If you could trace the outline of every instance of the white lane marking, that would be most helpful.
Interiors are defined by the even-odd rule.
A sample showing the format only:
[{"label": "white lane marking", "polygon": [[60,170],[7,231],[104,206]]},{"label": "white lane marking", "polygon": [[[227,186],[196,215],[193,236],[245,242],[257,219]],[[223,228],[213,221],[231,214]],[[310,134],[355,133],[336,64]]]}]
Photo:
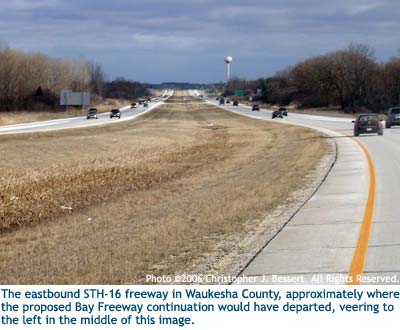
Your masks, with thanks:
[{"label": "white lane marking", "polygon": [[[222,106],[213,102],[214,101],[207,100],[208,103],[230,112],[250,118],[259,119],[272,122],[277,123],[289,125],[294,125],[309,128],[323,133],[329,136],[346,136],[346,135],[329,129],[317,126],[312,125],[293,122],[281,121],[277,121],[270,118],[258,116],[254,115],[250,113],[246,113],[240,112],[240,107],[239,109],[231,107]],[[309,119],[313,120],[313,115],[312,117],[310,114]],[[354,140],[354,144],[357,145],[355,141]]]},{"label": "white lane marking", "polygon": [[[132,119],[144,114],[161,104],[165,101],[160,101],[149,107],[146,110],[134,115],[127,117],[123,118],[118,121],[110,121],[104,122],[104,120],[99,120],[101,121],[91,123],[86,121],[86,116],[75,117],[59,119],[44,121],[29,123],[10,125],[0,127],[0,134],[17,134],[22,130],[27,130],[21,133],[39,132],[41,131],[46,132],[54,130],[59,130],[63,129],[87,127],[112,123],[124,121]],[[108,112],[99,114],[99,119],[105,119],[109,116]],[[164,93],[170,98],[173,94],[173,90],[168,90]],[[125,112],[131,108],[131,106],[127,106],[120,108],[121,111]],[[60,125],[68,123],[75,126],[59,127]],[[56,125],[58,125],[51,129],[46,129],[46,127]],[[6,133],[11,131],[13,133]],[[44,128],[43,130],[40,128]]]},{"label": "white lane marking", "polygon": [[[289,112],[290,117],[302,119],[314,120],[323,121],[339,122],[343,122],[347,123],[352,121],[352,119],[342,118],[338,117],[324,116],[313,115],[301,114]],[[252,107],[247,105],[241,104],[239,104],[239,109],[242,108],[251,109]],[[213,100],[207,100],[207,103],[208,102],[215,105],[219,105],[218,103]],[[273,110],[269,109],[261,109],[262,111],[266,111],[272,114]],[[232,107],[228,105],[227,107]],[[237,111],[233,110],[231,110],[235,112]]]}]

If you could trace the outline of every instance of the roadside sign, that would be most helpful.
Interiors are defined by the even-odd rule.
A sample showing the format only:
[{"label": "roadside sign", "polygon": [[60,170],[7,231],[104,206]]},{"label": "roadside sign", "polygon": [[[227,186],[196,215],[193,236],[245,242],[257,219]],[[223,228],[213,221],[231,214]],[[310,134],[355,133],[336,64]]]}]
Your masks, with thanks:
[{"label": "roadside sign", "polygon": [[235,90],[235,96],[242,97],[245,95],[244,92],[244,90]]},{"label": "roadside sign", "polygon": [[88,92],[73,92],[70,90],[62,90],[60,93],[60,105],[65,106],[72,105],[76,105],[85,106],[90,104],[90,93]]}]

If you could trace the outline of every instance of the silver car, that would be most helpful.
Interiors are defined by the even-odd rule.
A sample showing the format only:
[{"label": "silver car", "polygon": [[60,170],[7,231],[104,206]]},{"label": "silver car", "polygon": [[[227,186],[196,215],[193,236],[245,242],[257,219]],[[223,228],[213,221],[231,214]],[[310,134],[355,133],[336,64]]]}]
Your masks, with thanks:
[{"label": "silver car", "polygon": [[87,113],[87,119],[98,119],[98,112],[96,108],[91,108]]}]

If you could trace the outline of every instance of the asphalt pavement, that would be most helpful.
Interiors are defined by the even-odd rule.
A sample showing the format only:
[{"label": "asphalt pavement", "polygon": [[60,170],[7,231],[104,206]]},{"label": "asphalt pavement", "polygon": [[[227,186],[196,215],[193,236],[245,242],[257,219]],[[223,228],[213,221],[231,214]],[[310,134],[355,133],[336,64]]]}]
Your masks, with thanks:
[{"label": "asphalt pavement", "polygon": [[87,119],[86,116],[77,117],[53,120],[12,125],[0,126],[0,135],[9,134],[29,133],[51,131],[64,129],[79,128],[110,124],[133,119],[144,114],[149,111],[162,104],[173,95],[173,90],[168,90],[164,92],[163,96],[154,98],[149,101],[147,108],[142,105],[137,105],[137,108],[133,108],[129,105],[120,109],[121,113],[121,119],[113,117],[111,120],[109,112],[99,114],[97,119]]},{"label": "asphalt pavement", "polygon": [[[384,130],[384,135],[363,135],[353,139],[353,126],[351,119],[297,114],[289,112],[288,116],[274,121],[306,126],[321,131],[337,144],[337,159],[331,171],[319,189],[279,233],[265,247],[243,271],[243,276],[257,276],[257,283],[280,284],[293,280],[300,284],[328,284],[355,283],[373,284],[388,283],[386,276],[398,281],[390,284],[400,284],[400,218],[397,212],[397,202],[400,198],[400,126]],[[272,111],[265,109],[253,112],[249,106],[228,104],[221,107],[227,110],[262,120],[271,120]],[[367,152],[371,157],[375,183],[371,177],[371,167],[368,163]],[[367,224],[368,211],[372,214],[369,229]],[[220,105],[216,99],[207,99],[210,103]],[[353,267],[360,270],[355,273],[351,271]],[[356,275],[360,276],[361,282],[357,282]],[[358,141],[366,148],[365,153]]]}]

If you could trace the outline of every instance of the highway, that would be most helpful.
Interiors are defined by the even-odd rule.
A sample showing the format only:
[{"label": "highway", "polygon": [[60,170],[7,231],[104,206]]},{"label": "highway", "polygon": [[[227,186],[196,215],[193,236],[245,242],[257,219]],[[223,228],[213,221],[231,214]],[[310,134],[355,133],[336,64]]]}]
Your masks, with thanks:
[{"label": "highway", "polygon": [[150,111],[161,104],[173,95],[173,90],[168,90],[160,97],[155,97],[148,103],[148,107],[144,107],[143,105],[138,105],[137,108],[133,108],[129,105],[120,109],[121,111],[121,119],[116,118],[110,119],[109,111],[98,115],[98,119],[87,119],[86,116],[53,120],[28,123],[4,126],[0,126],[0,135],[9,134],[29,133],[51,131],[64,129],[79,128],[109,124],[133,119]]},{"label": "highway", "polygon": [[[318,190],[287,224],[244,269],[242,274],[248,276],[257,276],[257,283],[276,283],[277,279],[284,281],[293,278],[301,279],[300,283],[310,284],[367,284],[367,280],[373,280],[379,283],[383,282],[382,276],[390,276],[400,282],[400,218],[397,212],[396,202],[400,199],[400,128],[384,129],[384,136],[364,135],[353,139],[353,125],[349,119],[317,116],[289,113],[288,117],[273,120],[280,122],[307,126],[319,130],[333,139],[337,147],[337,159],[328,175]],[[271,120],[271,110],[251,111],[250,107],[242,105],[236,106],[229,104],[220,107],[233,112],[263,120]],[[216,99],[206,99],[210,103],[219,105]],[[193,97],[197,97],[198,92],[192,92]],[[369,165],[367,155],[372,158]]]},{"label": "highway", "polygon": [[[400,223],[395,202],[400,198],[400,128],[384,129],[384,136],[364,135],[353,139],[353,125],[350,119],[317,116],[289,113],[288,117],[272,120],[276,122],[306,126],[321,131],[336,145],[335,162],[317,191],[311,195],[305,204],[293,215],[282,229],[257,255],[243,270],[242,275],[256,277],[259,283],[274,283],[275,275],[282,276],[282,280],[292,277],[300,277],[303,283],[325,284],[358,283],[356,275],[383,276],[395,275],[400,282]],[[140,106],[136,109],[122,108],[122,119],[109,119],[109,113],[101,114],[98,120],[80,117],[0,127],[0,134],[30,133],[107,124],[133,119],[157,107],[174,93],[170,90],[164,93],[164,97],[152,99],[147,108]],[[228,111],[262,120],[271,120],[271,110],[251,111],[250,107],[245,105],[233,106],[229,104],[220,107]],[[209,98],[201,98],[197,91],[189,91],[192,97],[205,100],[210,103],[219,106],[219,101]]]}]

